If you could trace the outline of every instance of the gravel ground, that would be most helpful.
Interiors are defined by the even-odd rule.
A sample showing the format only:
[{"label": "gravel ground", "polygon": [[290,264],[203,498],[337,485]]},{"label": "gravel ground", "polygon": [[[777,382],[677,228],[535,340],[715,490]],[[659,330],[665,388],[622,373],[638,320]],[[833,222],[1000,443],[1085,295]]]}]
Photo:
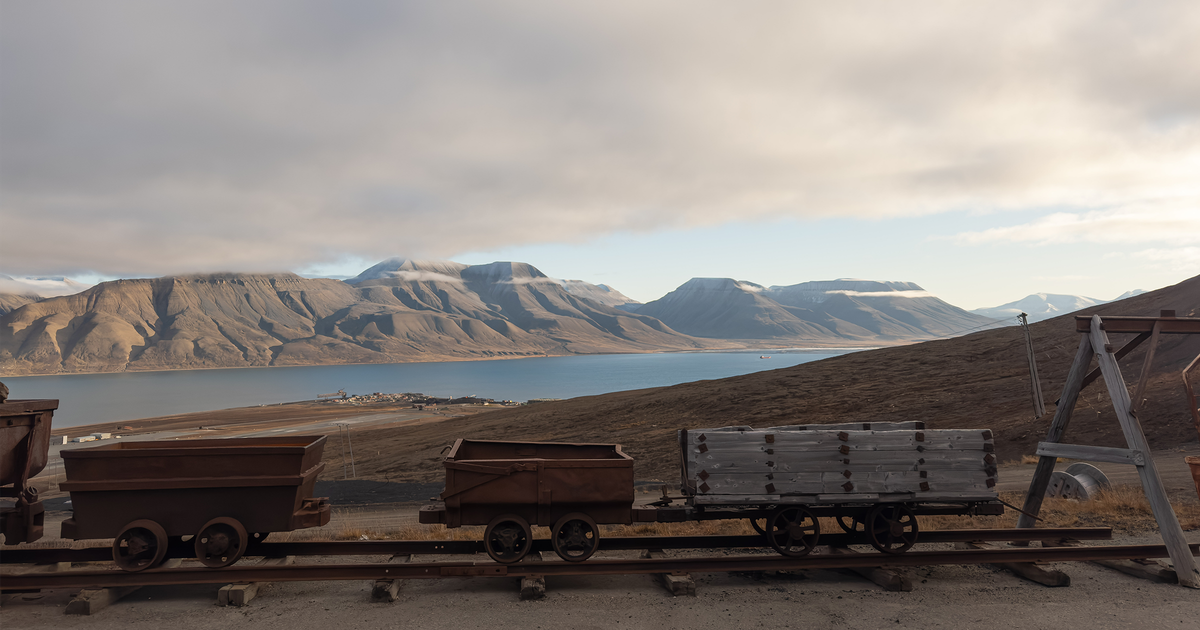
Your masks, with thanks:
[{"label": "gravel ground", "polygon": [[[548,579],[545,599],[519,602],[516,578],[486,578],[409,581],[401,590],[400,600],[391,604],[369,603],[369,582],[278,583],[269,587],[243,609],[215,606],[217,586],[146,587],[90,618],[64,615],[70,592],[6,596],[0,614],[3,628],[77,628],[125,630],[158,629],[172,623],[187,628],[222,629],[249,622],[256,628],[292,630],[325,630],[366,627],[417,627],[425,629],[504,628],[756,628],[834,627],[839,628],[1085,628],[1092,630],[1111,628],[1200,628],[1200,591],[1142,580],[1088,563],[1055,564],[1073,577],[1070,588],[1047,588],[990,566],[960,565],[904,569],[916,587],[910,593],[892,593],[847,572],[816,570],[789,576],[766,577],[752,574],[697,574],[697,597],[673,597],[650,576],[563,577]],[[1156,536],[1120,537],[1114,544],[1147,544],[1158,542]],[[1200,543],[1200,532],[1191,532],[1188,538]],[[384,562],[386,556],[357,559]]]}]

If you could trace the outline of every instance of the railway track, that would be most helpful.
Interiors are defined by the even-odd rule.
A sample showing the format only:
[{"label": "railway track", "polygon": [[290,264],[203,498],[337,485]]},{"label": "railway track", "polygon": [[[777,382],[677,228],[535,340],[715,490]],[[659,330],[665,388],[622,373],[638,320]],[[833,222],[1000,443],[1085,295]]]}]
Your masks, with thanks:
[{"label": "railway track", "polygon": [[[302,556],[431,555],[466,555],[486,552],[483,541],[449,540],[386,541],[365,541],[263,542],[248,551],[246,555],[269,557]],[[1063,528],[935,530],[921,533],[920,543],[991,542],[1022,542],[1046,540],[1111,540],[1111,528],[1095,527],[1091,528]],[[600,551],[660,549],[713,549],[766,548],[766,543],[760,535],[738,536],[602,537],[599,544]],[[108,545],[76,549],[5,549],[0,555],[0,565],[100,562],[112,560],[112,550]],[[854,544],[868,544],[864,536],[841,533],[820,535],[820,544],[842,547]],[[174,541],[168,549],[166,558],[191,558],[195,553],[191,542]],[[553,552],[551,540],[534,539],[531,552]]]},{"label": "railway track", "polygon": [[[919,551],[893,555],[870,553],[846,555],[813,555],[801,557],[767,556],[737,556],[659,559],[595,559],[584,562],[524,562],[507,565],[490,562],[307,564],[280,566],[234,566],[220,569],[194,568],[154,569],[133,573],[111,570],[92,570],[4,575],[3,586],[4,591],[25,591],[51,589],[126,587],[164,585],[306,581],[414,579],[435,579],[457,577],[546,577],[550,576],[771,571],[785,570],[866,568],[884,565],[891,567],[1026,562],[1062,562],[1167,557],[1167,548],[1162,545],[1132,545],[1128,546],[1043,547],[941,551]],[[1200,555],[1200,545],[1190,545],[1192,555]]]},{"label": "railway track", "polygon": [[[942,551],[912,551],[905,553],[816,554],[799,557],[786,557],[773,554],[683,558],[591,559],[585,562],[540,561],[509,564],[467,561],[410,562],[360,562],[340,564],[239,565],[223,568],[160,568],[137,572],[90,568],[55,572],[39,571],[35,565],[67,562],[85,563],[112,559],[109,547],[74,549],[18,549],[6,551],[0,556],[5,569],[0,586],[5,592],[58,589],[297,581],[426,579],[460,577],[544,577],[549,576],[729,572],[886,567],[1033,562],[1070,562],[1167,557],[1167,547],[1160,545],[1127,545],[1121,546],[1020,547]],[[296,556],[307,557],[387,555],[406,558],[413,555],[471,555],[484,553],[483,541],[336,541],[260,543],[252,555],[268,557]],[[1030,529],[944,530],[923,533],[922,543],[934,543],[1063,540],[1110,540],[1110,528],[1046,528]],[[760,536],[694,536],[690,537],[634,537],[601,539],[602,550],[696,549],[746,549],[766,547]],[[823,539],[823,543],[837,546],[862,543],[861,536],[839,533]],[[550,551],[549,540],[536,540],[534,550]],[[177,543],[178,558],[186,555],[187,543]],[[1190,546],[1193,555],[1200,554],[1200,545]]]}]

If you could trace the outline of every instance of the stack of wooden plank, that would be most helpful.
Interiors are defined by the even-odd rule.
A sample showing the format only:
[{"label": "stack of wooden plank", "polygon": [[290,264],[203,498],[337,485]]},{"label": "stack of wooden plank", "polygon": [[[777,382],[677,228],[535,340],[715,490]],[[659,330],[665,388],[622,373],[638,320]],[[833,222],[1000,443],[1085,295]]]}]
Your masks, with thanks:
[{"label": "stack of wooden plank", "polygon": [[729,427],[680,431],[679,438],[686,466],[684,483],[697,504],[773,502],[778,503],[837,503],[849,501],[932,501],[995,500],[996,461],[991,430],[929,430],[920,422],[898,423],[857,423],[826,425],[801,425],[754,429],[750,427]]}]

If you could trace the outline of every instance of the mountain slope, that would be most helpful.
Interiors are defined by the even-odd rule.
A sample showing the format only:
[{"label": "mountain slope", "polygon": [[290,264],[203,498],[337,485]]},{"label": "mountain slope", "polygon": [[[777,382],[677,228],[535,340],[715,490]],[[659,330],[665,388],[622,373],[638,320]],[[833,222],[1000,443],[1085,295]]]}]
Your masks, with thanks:
[{"label": "mountain slope", "polygon": [[757,284],[724,278],[694,278],[659,300],[642,305],[636,312],[656,317],[674,329],[695,336],[724,339],[753,339],[777,341],[822,342],[852,340],[873,342],[918,340],[957,334],[989,324],[988,319],[957,308],[933,296],[914,283],[869,281],[844,279],[765,288]]},{"label": "mountain slope", "polygon": [[[678,479],[676,429],[744,425],[766,427],[793,424],[882,421],[924,421],[932,428],[989,428],[995,431],[998,454],[1002,462],[1033,453],[1046,431],[1080,340],[1071,315],[1030,325],[1049,414],[1034,420],[1023,335],[1018,327],[989,330],[951,339],[854,353],[802,365],[723,379],[572,399],[483,414],[448,435],[444,426],[416,427],[402,431],[377,430],[364,432],[382,455],[365,465],[393,479],[435,481],[440,473],[424,465],[454,438],[618,442],[636,459],[637,478]],[[1178,373],[1200,352],[1200,335],[1163,335],[1154,359],[1144,407],[1137,412],[1152,447],[1165,448],[1198,441]],[[1200,317],[1200,276],[1163,289],[1085,310],[1084,315],[1157,316],[1162,309],[1174,309],[1178,316]],[[1065,439],[1076,444],[1123,446],[1123,439],[1102,379],[1085,389]],[[1139,377],[1148,344],[1144,344],[1120,362],[1124,378],[1132,386]],[[1124,344],[1132,335],[1111,335],[1115,345]]]},{"label": "mountain slope", "polygon": [[23,305],[0,318],[0,371],[11,374],[388,362],[692,349],[715,345],[679,334],[652,318],[631,314],[573,296],[536,269],[518,262],[470,267],[453,263],[383,262],[350,281],[302,278],[293,274],[217,274],[106,282],[78,294]]}]

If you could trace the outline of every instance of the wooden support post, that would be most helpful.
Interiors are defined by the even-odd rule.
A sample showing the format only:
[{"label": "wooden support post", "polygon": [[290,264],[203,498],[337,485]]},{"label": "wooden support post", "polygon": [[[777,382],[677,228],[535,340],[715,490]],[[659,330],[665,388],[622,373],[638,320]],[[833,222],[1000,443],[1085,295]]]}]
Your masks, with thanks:
[{"label": "wooden support post", "polygon": [[[1070,575],[1056,569],[1047,569],[1031,562],[1012,562],[1010,563],[993,563],[994,566],[1010,571],[1023,578],[1046,586],[1055,587],[1069,586],[1071,582]],[[994,545],[978,542],[955,543],[956,549],[996,549]]]},{"label": "wooden support post", "polygon": [[[898,572],[880,567],[873,567],[869,568],[852,568],[847,570],[855,573],[864,578],[873,582],[888,591],[899,592],[909,592],[913,590],[913,585],[910,579]],[[853,555],[859,553],[847,548],[827,547],[820,552],[834,555]]]},{"label": "wooden support post", "polygon": [[1156,321],[1153,326],[1149,346],[1144,360],[1141,374],[1132,399],[1133,405],[1133,409],[1140,409],[1143,405],[1144,401],[1143,396],[1151,370],[1152,364],[1156,351],[1162,326],[1162,321]]},{"label": "wooden support post", "polygon": [[1136,466],[1146,495],[1159,526],[1160,533],[1169,552],[1181,585],[1193,588],[1200,588],[1200,571],[1189,549],[1178,521],[1164,489],[1148,444],[1138,420],[1131,412],[1132,405],[1128,390],[1120,373],[1116,358],[1109,349],[1108,339],[1099,316],[1093,316],[1090,334],[1109,394],[1130,450],[1146,453],[1144,464]]},{"label": "wooden support post", "polygon": [[[397,579],[383,579],[376,580],[373,584],[370,601],[378,603],[391,603],[397,601],[399,590],[403,584],[403,580]],[[399,554],[391,557],[388,562],[390,564],[403,564],[412,562],[413,556],[410,554]]]},{"label": "wooden support post", "polygon": [[1031,382],[1031,393],[1033,398],[1034,414],[1035,419],[1042,417],[1046,413],[1043,396],[1037,370],[1035,353],[1030,332],[1028,327],[1027,314],[1022,312],[1019,317],[1026,341],[1027,353]]},{"label": "wooden support post", "polygon": [[[128,587],[102,588],[98,589],[84,589],[68,603],[64,612],[69,615],[89,615],[94,614],[143,587],[132,586]],[[182,558],[173,558],[166,560],[161,566],[165,568],[174,568],[180,566],[182,562]]]},{"label": "wooden support post", "polygon": [[[545,597],[546,585],[544,576],[529,576],[521,578],[520,589],[520,600],[524,601],[539,599]],[[545,560],[541,552],[532,552],[527,555],[523,561],[528,562],[536,562]]]},{"label": "wooden support post", "polygon": [[[1056,408],[1045,442],[1052,443],[1060,442],[1069,424],[1093,354],[1091,340],[1087,335],[1081,335],[1081,341]],[[1042,456],[1039,460],[1022,509],[1024,513],[1018,519],[1017,528],[1030,528],[1035,526],[1036,520],[1029,515],[1038,516],[1057,458],[1050,456]]]},{"label": "wooden support post", "polygon": [[[696,596],[696,590],[695,582],[690,574],[682,573],[666,573],[662,574],[657,574],[657,577],[668,591],[675,596]],[[666,559],[666,554],[660,549],[652,549],[642,551],[641,558],[648,559]]]},{"label": "wooden support post", "polygon": [[[261,590],[265,590],[270,584],[269,582],[258,582],[254,583],[247,583],[231,584],[221,587],[218,592],[217,605],[222,606],[230,606],[239,607],[247,605]],[[291,565],[294,560],[293,555],[281,558],[264,558],[256,566]]]}]

